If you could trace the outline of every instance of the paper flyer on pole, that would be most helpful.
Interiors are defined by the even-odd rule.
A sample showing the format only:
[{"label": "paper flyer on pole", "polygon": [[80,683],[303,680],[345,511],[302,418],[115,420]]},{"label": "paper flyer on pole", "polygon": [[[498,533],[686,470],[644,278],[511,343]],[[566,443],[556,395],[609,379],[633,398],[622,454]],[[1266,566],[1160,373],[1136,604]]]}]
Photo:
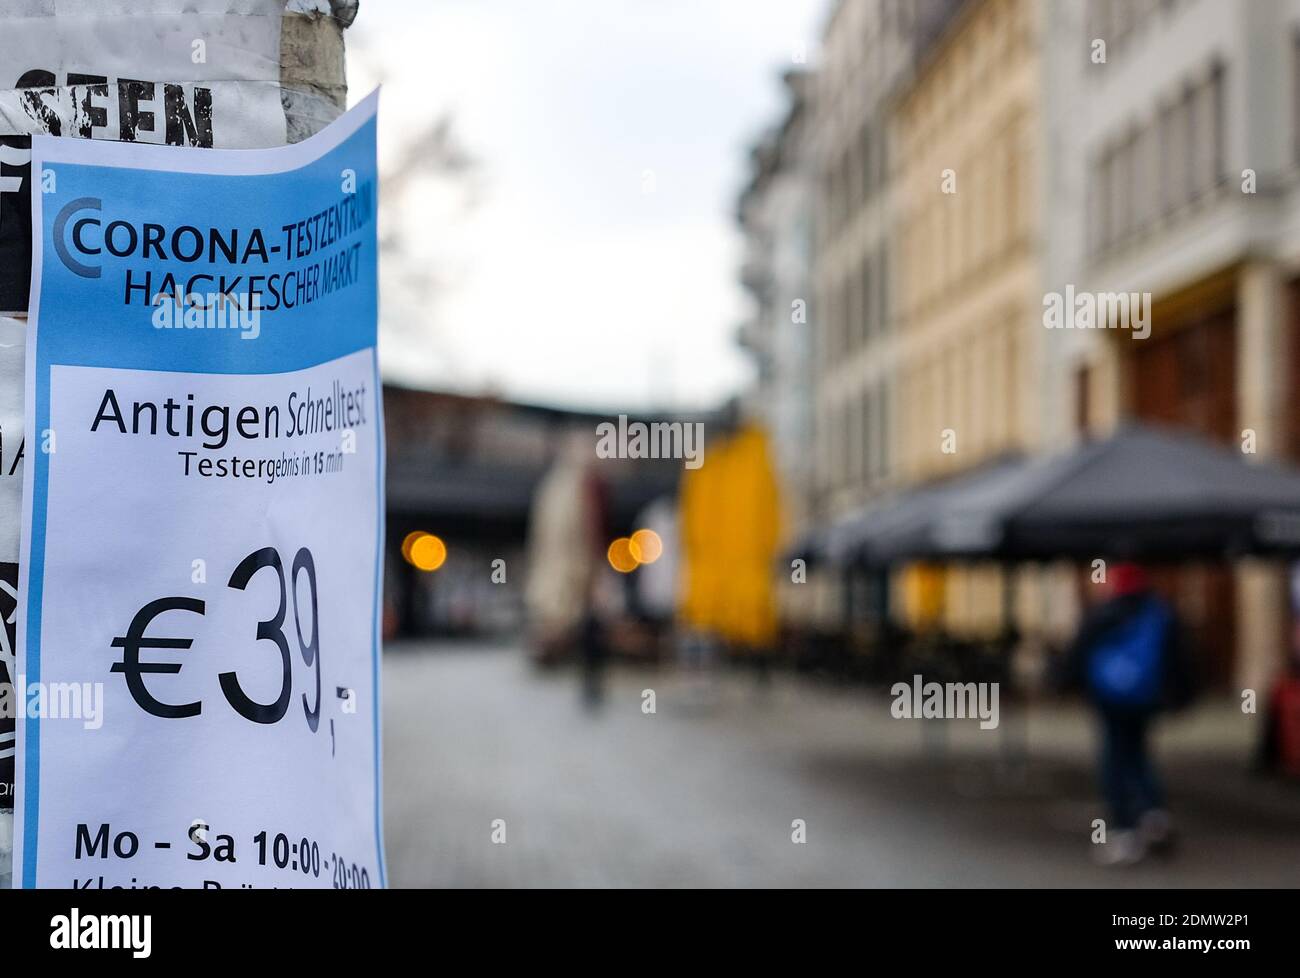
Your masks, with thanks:
[{"label": "paper flyer on pole", "polygon": [[383,424],[377,360],[376,93],[307,142],[264,150],[204,150],[34,137],[32,310],[27,339],[26,448],[18,643],[15,887],[365,888],[385,885],[381,825],[379,660],[383,522]]},{"label": "paper flyer on pole", "polygon": [[[20,538],[17,516],[21,508],[21,485],[25,448],[23,438],[23,356],[25,344],[25,323],[0,315],[0,690],[11,684],[16,673],[15,645],[18,566]],[[12,809],[14,798],[15,712],[0,709],[0,811]],[[0,828],[0,856],[8,848],[4,828]]]},{"label": "paper flyer on pole", "polygon": [[151,3],[123,0],[0,0],[0,223],[0,314],[27,312],[30,275],[30,134],[187,146],[248,149],[280,145],[286,141],[287,121],[282,101],[280,53],[283,0],[191,0]]}]

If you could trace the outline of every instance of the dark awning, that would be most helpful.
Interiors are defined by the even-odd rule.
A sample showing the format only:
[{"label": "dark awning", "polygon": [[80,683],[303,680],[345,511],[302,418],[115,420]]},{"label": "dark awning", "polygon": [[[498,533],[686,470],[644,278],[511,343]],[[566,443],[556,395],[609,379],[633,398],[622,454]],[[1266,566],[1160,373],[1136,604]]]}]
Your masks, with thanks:
[{"label": "dark awning", "polygon": [[814,528],[799,535],[787,548],[781,558],[787,564],[795,560],[802,560],[808,566],[816,565],[825,559],[825,530]]},{"label": "dark awning", "polygon": [[887,495],[840,518],[828,526],[807,534],[801,541],[801,552],[811,552],[814,558],[840,566],[881,564],[882,549],[900,544],[925,521],[946,494],[957,488],[999,476],[1018,465],[1019,459],[999,459],[971,472]]},{"label": "dark awning", "polygon": [[1223,556],[1300,553],[1300,470],[1288,465],[1257,461],[1188,433],[1130,426],[1109,440],[1079,450],[1079,465],[1047,493],[1030,502],[1008,525],[1010,547],[1043,552],[1080,554],[1094,548],[1120,555],[1159,557]]},{"label": "dark awning", "polygon": [[1130,424],[1104,440],[1085,443],[1067,452],[1000,466],[958,479],[934,491],[919,490],[922,499],[908,519],[899,519],[866,542],[866,557],[879,563],[910,559],[1038,559],[1105,556],[1157,559],[1300,553],[1300,470],[1252,461],[1193,434]]}]

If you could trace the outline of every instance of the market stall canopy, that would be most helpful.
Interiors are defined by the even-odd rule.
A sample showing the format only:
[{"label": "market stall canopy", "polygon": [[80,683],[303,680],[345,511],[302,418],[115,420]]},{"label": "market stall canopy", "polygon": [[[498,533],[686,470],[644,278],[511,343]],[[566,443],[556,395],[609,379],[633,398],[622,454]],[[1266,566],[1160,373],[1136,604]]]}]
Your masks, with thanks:
[{"label": "market stall canopy", "polygon": [[[859,540],[854,548],[854,556],[858,562],[869,565],[880,565],[892,562],[896,553],[924,547],[930,536],[930,526],[947,510],[948,500],[958,495],[996,497],[1008,480],[1022,472],[1028,463],[1021,457],[1010,457],[993,461],[973,471],[905,493],[881,510],[870,523],[862,528]],[[939,530],[945,545],[959,542],[955,536],[950,541],[949,536],[962,527],[945,527]]]},{"label": "market stall canopy", "polygon": [[857,545],[862,524],[872,519],[881,508],[880,502],[870,506],[857,508],[825,525],[812,527],[796,537],[784,552],[782,559],[786,563],[798,559],[802,560],[810,567],[842,565],[853,560],[853,548]]},{"label": "market stall canopy", "polygon": [[890,507],[879,515],[887,525],[865,535],[860,547],[860,558],[875,564],[912,559],[1042,559],[1111,556],[1153,560],[1300,553],[1300,470],[1270,463],[1256,462],[1190,433],[1130,424],[1104,440],[1084,443],[1065,453],[994,466],[933,489],[916,491],[910,513]]},{"label": "market stall canopy", "polygon": [[880,563],[876,557],[878,545],[886,540],[908,532],[924,521],[943,496],[958,486],[976,485],[990,479],[998,478],[1023,463],[1019,456],[994,460],[974,471],[909,490],[892,493],[844,516],[816,534],[811,534],[804,538],[804,546],[814,552],[817,558],[838,566]]}]

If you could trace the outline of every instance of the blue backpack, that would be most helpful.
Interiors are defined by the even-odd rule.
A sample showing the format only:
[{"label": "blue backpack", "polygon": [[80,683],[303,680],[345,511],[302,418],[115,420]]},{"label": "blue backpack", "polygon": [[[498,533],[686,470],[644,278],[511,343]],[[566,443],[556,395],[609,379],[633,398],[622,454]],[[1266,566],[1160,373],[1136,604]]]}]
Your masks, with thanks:
[{"label": "blue backpack", "polygon": [[1129,617],[1104,634],[1093,649],[1087,663],[1088,684],[1096,699],[1103,705],[1130,708],[1154,708],[1160,704],[1163,689],[1164,651],[1172,617],[1161,601],[1150,597]]}]

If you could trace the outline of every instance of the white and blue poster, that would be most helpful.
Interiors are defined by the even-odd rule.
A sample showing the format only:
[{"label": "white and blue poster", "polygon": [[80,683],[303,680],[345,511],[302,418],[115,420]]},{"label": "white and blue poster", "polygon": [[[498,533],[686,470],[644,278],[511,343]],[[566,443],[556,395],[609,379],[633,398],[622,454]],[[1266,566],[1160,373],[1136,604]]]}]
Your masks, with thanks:
[{"label": "white and blue poster", "polygon": [[34,136],[32,308],[27,343],[25,495],[17,643],[18,695],[14,885],[23,887],[142,888],[382,887],[379,663],[383,479],[382,404],[377,365],[376,96],[304,143],[264,150],[203,150]]}]

